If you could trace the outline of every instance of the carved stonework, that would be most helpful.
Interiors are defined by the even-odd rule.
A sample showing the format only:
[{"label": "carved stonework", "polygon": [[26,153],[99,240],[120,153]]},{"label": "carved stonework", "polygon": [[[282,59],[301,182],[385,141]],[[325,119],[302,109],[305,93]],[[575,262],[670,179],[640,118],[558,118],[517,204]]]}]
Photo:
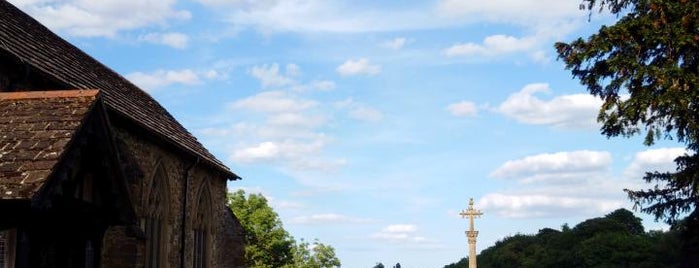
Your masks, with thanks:
[{"label": "carved stonework", "polygon": [[461,212],[460,215],[464,218],[469,217],[469,230],[465,232],[468,240],[469,248],[469,268],[477,268],[476,255],[476,239],[478,235],[478,231],[475,230],[474,225],[474,218],[479,218],[483,213],[479,210],[475,210],[473,207],[474,202],[472,197],[469,202],[468,209]]}]

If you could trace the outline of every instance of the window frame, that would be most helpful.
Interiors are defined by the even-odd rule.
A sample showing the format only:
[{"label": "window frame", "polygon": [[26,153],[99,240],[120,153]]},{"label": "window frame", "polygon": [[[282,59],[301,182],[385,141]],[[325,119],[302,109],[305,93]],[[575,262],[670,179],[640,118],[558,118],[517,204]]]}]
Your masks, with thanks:
[{"label": "window frame", "polygon": [[156,166],[155,171],[149,186],[148,195],[144,198],[145,204],[145,214],[141,219],[141,227],[144,232],[146,240],[144,250],[144,268],[168,268],[168,248],[169,227],[167,223],[170,215],[169,185],[166,170],[160,162]]},{"label": "window frame", "polygon": [[205,180],[200,187],[197,196],[197,200],[192,227],[193,239],[192,268],[206,268],[210,266],[211,258],[212,240],[213,242],[211,229],[212,229],[213,210],[211,194],[209,186],[206,180]]},{"label": "window frame", "polygon": [[2,235],[0,239],[0,243],[1,247],[0,254],[2,258],[2,262],[0,262],[0,268],[11,268],[15,267],[15,262],[17,241],[16,236],[17,238],[17,233],[16,229],[8,229],[0,231]]}]

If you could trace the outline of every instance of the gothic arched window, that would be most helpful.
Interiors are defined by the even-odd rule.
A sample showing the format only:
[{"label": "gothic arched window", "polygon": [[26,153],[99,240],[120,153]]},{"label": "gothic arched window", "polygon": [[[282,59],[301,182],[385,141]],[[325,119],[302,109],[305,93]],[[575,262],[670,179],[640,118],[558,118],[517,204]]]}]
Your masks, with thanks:
[{"label": "gothic arched window", "polygon": [[145,214],[142,219],[141,224],[146,236],[145,263],[145,268],[161,268],[166,267],[167,245],[166,241],[168,230],[167,225],[167,221],[169,213],[169,190],[166,172],[162,165],[159,164],[156,169],[155,175],[153,176],[148,193],[143,199],[147,201],[144,210]]},{"label": "gothic arched window", "polygon": [[193,268],[205,268],[210,266],[208,264],[209,260],[210,248],[211,224],[212,212],[210,191],[207,183],[206,182],[201,185],[198,195],[194,221],[193,222],[194,243],[193,254]]}]

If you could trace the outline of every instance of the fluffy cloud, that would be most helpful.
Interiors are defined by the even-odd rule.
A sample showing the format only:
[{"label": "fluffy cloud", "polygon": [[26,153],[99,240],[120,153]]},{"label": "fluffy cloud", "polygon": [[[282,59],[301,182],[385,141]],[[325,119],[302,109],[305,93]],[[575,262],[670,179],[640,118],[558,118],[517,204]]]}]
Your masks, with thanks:
[{"label": "fluffy cloud", "polygon": [[393,224],[385,227],[380,231],[375,233],[370,236],[373,239],[398,245],[398,246],[411,249],[424,250],[433,250],[444,249],[444,245],[436,241],[417,234],[418,228],[416,225],[410,224]]},{"label": "fluffy cloud", "polygon": [[512,218],[540,218],[568,216],[600,215],[621,207],[625,204],[622,198],[610,198],[571,196],[548,194],[536,194],[516,193],[510,194],[492,193],[486,195],[480,199],[477,206],[485,210],[494,212],[501,217]]},{"label": "fluffy cloud", "polygon": [[179,49],[183,49],[187,47],[189,40],[189,36],[185,34],[176,32],[169,33],[151,33],[139,36],[138,40],[151,43],[165,45],[175,48]]},{"label": "fluffy cloud", "polygon": [[379,232],[372,235],[372,238],[385,241],[398,243],[399,242],[417,242],[424,241],[426,238],[419,236],[415,236],[414,234],[417,230],[417,226],[410,224],[393,224],[385,227]]},{"label": "fluffy cloud", "polygon": [[487,194],[478,201],[480,207],[502,217],[515,218],[535,218],[575,216],[592,216],[605,213],[628,204],[627,198],[622,189],[637,186],[638,182],[616,177],[611,172],[612,156],[607,152],[582,150],[578,151],[531,155],[520,159],[508,161],[491,173],[491,177],[509,179],[518,182],[516,187]]},{"label": "fluffy cloud", "polygon": [[[302,92],[295,91],[292,86],[289,90],[265,91],[233,102],[228,105],[228,109],[235,114],[246,114],[245,118],[229,127],[206,128],[200,131],[205,135],[219,139],[231,139],[237,142],[233,145],[229,145],[229,159],[234,162],[245,164],[264,164],[280,166],[295,171],[331,171],[346,164],[346,160],[339,158],[328,158],[323,155],[323,151],[332,140],[321,131],[328,119],[321,104],[303,96]],[[251,72],[251,75],[263,73],[268,75],[277,73],[278,67],[273,66],[257,69],[261,72]],[[286,74],[298,74],[301,70],[295,65],[287,65]]]},{"label": "fluffy cloud", "polygon": [[625,176],[632,179],[639,179],[644,176],[646,172],[654,172],[652,171],[664,172],[675,171],[677,167],[674,161],[674,159],[689,152],[684,148],[674,147],[676,148],[665,148],[651,149],[639,152],[635,156],[632,162],[624,171]]},{"label": "fluffy cloud", "polygon": [[479,21],[485,20],[493,22],[505,22],[528,25],[531,24],[552,23],[551,21],[563,20],[581,15],[581,11],[578,9],[580,2],[576,0],[493,0],[487,1],[465,0],[439,0],[436,7],[438,13],[451,17],[469,17]]},{"label": "fluffy cloud", "polygon": [[554,41],[563,39],[571,32],[580,27],[584,20],[584,13],[578,9],[579,4],[573,0],[493,0],[486,3],[470,0],[440,0],[437,5],[437,13],[447,17],[456,18],[467,18],[472,22],[481,22],[509,24],[518,26],[523,30],[519,37],[510,35],[498,34],[487,36],[480,42],[459,42],[443,50],[444,55],[451,57],[460,56],[483,58],[515,53],[526,53],[534,62],[541,63],[549,62],[549,56],[544,52]]},{"label": "fluffy cloud", "polygon": [[151,73],[135,72],[126,75],[126,78],[143,89],[149,91],[175,84],[188,85],[195,85],[202,82],[198,73],[190,69],[184,69],[180,70],[157,70]]},{"label": "fluffy cloud", "polygon": [[513,118],[519,122],[528,124],[547,125],[563,128],[595,128],[598,126],[596,122],[596,116],[602,101],[589,94],[578,94],[558,96],[550,100],[543,100],[534,95],[537,93],[547,93],[551,91],[548,84],[538,83],[536,84],[528,84],[518,92],[511,95],[497,108],[499,112],[508,117]]},{"label": "fluffy cloud", "polygon": [[230,1],[218,0],[198,0],[203,4],[212,8],[220,10],[225,6],[224,10],[236,10],[232,12],[225,12],[226,19],[238,27],[251,27],[264,32],[334,32],[347,33],[377,31],[390,31],[404,29],[415,29],[443,23],[439,21],[434,21],[432,12],[419,12],[411,10],[359,10],[357,5],[349,1],[301,0],[267,0],[263,1],[243,0]]},{"label": "fluffy cloud", "polygon": [[523,182],[535,182],[544,180],[548,181],[569,179],[572,177],[579,177],[581,174],[586,175],[592,173],[596,173],[605,172],[611,164],[612,160],[611,155],[607,152],[582,150],[584,151],[562,152],[547,154],[541,154],[525,157],[521,159],[508,161],[502,165],[490,174],[490,177],[512,179],[517,179]]},{"label": "fluffy cloud", "polygon": [[350,98],[342,101],[336,102],[334,105],[337,109],[346,110],[348,117],[358,120],[366,122],[375,123],[380,122],[383,118],[383,113],[377,109],[373,108],[361,103],[359,103]]},{"label": "fluffy cloud", "polygon": [[280,73],[279,69],[279,65],[276,63],[269,65],[255,66],[249,71],[252,76],[260,80],[263,88],[274,87],[286,86],[295,83],[291,76],[297,76],[300,72],[299,67],[294,64],[287,64],[286,69],[286,75]]},{"label": "fluffy cloud", "polygon": [[409,41],[405,38],[403,37],[399,37],[385,42],[380,45],[383,47],[384,47],[396,50],[400,49]]},{"label": "fluffy cloud", "polygon": [[477,109],[476,105],[472,102],[468,101],[463,101],[455,103],[454,103],[447,106],[447,111],[449,111],[452,115],[460,117],[472,116],[476,116],[477,114]]},{"label": "fluffy cloud", "polygon": [[157,25],[163,25],[170,20],[187,20],[192,16],[187,10],[175,10],[175,0],[150,1],[132,0],[104,0],[100,1],[72,0],[60,1],[62,0],[28,1],[15,0],[11,2],[53,30],[65,32],[70,35],[92,37],[98,36],[113,37],[119,32]]},{"label": "fluffy cloud", "polygon": [[308,141],[288,140],[279,142],[271,141],[267,141],[248,147],[241,148],[234,151],[232,158],[234,161],[244,163],[251,163],[268,161],[285,160],[292,161],[296,159],[299,159],[305,155],[318,153],[325,145],[325,141],[322,139],[315,139],[317,140]]},{"label": "fluffy cloud", "polygon": [[265,91],[253,96],[236,101],[230,104],[229,107],[233,109],[241,109],[266,113],[282,113],[303,111],[316,106],[318,103],[312,100],[300,98],[294,96],[283,91]]},{"label": "fluffy cloud", "polygon": [[316,214],[308,216],[300,216],[292,218],[289,222],[292,224],[306,225],[319,224],[361,224],[374,222],[376,220],[365,218],[359,218],[351,217],[346,215],[331,213],[325,214]]},{"label": "fluffy cloud", "polygon": [[504,35],[493,35],[485,38],[482,44],[472,43],[472,42],[454,45],[444,50],[444,54],[448,56],[495,56],[509,53],[533,50],[532,49],[537,45],[536,37],[531,36],[529,37],[520,38]]},{"label": "fluffy cloud", "polygon": [[365,75],[373,75],[377,74],[381,72],[381,67],[378,65],[371,64],[368,59],[362,58],[357,60],[349,59],[339,66],[337,67],[336,71],[340,74],[344,76]]}]

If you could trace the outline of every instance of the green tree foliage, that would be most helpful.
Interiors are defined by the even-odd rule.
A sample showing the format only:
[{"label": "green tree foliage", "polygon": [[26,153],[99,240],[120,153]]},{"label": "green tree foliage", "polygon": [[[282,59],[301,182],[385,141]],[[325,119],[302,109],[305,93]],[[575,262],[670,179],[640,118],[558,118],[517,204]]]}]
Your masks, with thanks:
[{"label": "green tree foliage", "polygon": [[447,264],[449,265],[444,266],[444,268],[468,268],[468,258],[462,258],[462,259],[455,263]]},{"label": "green tree foliage", "polygon": [[228,195],[229,206],[239,220],[245,231],[245,252],[246,266],[256,268],[325,268],[340,267],[340,260],[336,257],[334,247],[323,244],[316,240],[311,245],[303,240],[297,244],[294,239],[284,228],[278,215],[269,205],[265,197],[260,194],[246,194],[242,189]]},{"label": "green tree foliage", "polygon": [[675,138],[686,145],[692,152],[676,159],[678,167],[676,172],[657,172],[647,173],[644,178],[647,182],[655,182],[655,188],[640,191],[626,190],[630,198],[642,206],[643,211],[672,224],[689,212],[693,219],[699,219],[696,209],[699,201],[699,157],[696,153],[699,148],[699,2],[692,0],[583,0],[582,7],[588,10],[608,10],[621,18],[613,25],[601,27],[598,32],[585,39],[580,38],[569,43],[555,43],[558,54],[574,77],[579,79],[592,95],[600,97],[603,101],[598,117],[602,125],[602,133],[609,137],[616,136],[627,137],[644,133],[646,146],[662,138]]},{"label": "green tree foliage", "polygon": [[335,255],[335,249],[331,246],[325,245],[316,240],[311,244],[302,240],[294,247],[294,268],[324,268],[341,267],[341,261]]},{"label": "green tree foliage", "polygon": [[277,214],[269,205],[265,197],[260,194],[253,194],[247,195],[242,189],[228,195],[229,205],[245,230],[245,256],[247,267],[265,268],[270,267],[282,267],[293,263],[293,256],[294,240],[287,231],[283,228],[282,223]]},{"label": "green tree foliage", "polygon": [[[584,221],[575,226],[564,231],[547,228],[541,229],[536,235],[527,235],[519,234],[505,238],[494,245],[482,251],[478,257],[478,267],[483,268],[526,267],[646,267],[679,267],[680,253],[676,246],[681,236],[677,230],[666,232],[658,231],[644,232],[641,220],[625,209],[619,209],[600,218],[595,218]],[[460,261],[446,266],[444,268],[465,268],[469,265],[466,257]]]},{"label": "green tree foliage", "polygon": [[380,262],[379,262],[372,268],[385,268],[383,264]]},{"label": "green tree foliage", "polygon": [[681,247],[686,265],[692,265],[699,257],[699,153],[699,71],[699,1],[693,0],[582,0],[581,8],[586,9],[590,12],[607,10],[620,18],[614,25],[601,27],[598,32],[584,39],[580,38],[569,43],[555,43],[557,52],[575,78],[579,79],[592,95],[600,97],[603,101],[597,118],[602,124],[601,132],[608,137],[619,136],[628,137],[640,134],[645,135],[644,144],[650,145],[662,138],[676,139],[687,147],[688,153],[675,159],[677,170],[673,172],[647,172],[642,179],[654,185],[648,190],[625,190],[643,212],[654,215],[657,220],[663,220],[683,232]]}]

